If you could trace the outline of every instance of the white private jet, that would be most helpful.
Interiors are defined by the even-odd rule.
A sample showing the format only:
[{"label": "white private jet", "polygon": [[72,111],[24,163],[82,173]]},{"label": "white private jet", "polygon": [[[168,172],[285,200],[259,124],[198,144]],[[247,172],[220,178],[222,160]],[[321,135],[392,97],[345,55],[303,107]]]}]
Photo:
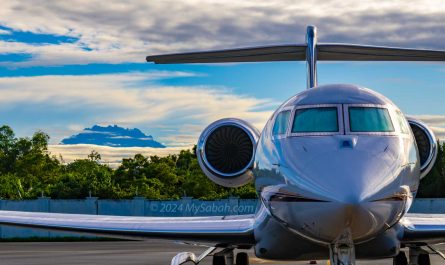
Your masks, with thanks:
[{"label": "white private jet", "polygon": [[174,218],[107,216],[7,211],[0,211],[0,224],[7,225],[68,231],[120,238],[139,239],[157,238],[210,246],[199,258],[192,253],[180,253],[173,258],[171,264],[177,265],[189,262],[197,264],[208,255],[213,254],[213,265],[245,265],[249,263],[248,255],[243,251],[234,256],[234,249],[254,249],[256,257],[274,260],[299,260],[330,259],[332,265],[355,264],[356,259],[374,259],[393,258],[395,265],[407,265],[408,260],[402,248],[409,248],[409,264],[430,265],[429,252],[444,255],[433,248],[432,244],[445,242],[445,214],[407,214],[418,189],[419,181],[432,169],[437,153],[437,143],[433,132],[422,122],[406,117],[389,99],[369,89],[353,85],[338,84],[317,86],[316,61],[445,61],[445,51],[421,50],[342,44],[317,44],[316,27],[308,26],[306,44],[250,48],[153,56],[148,56],[146,60],[158,63],[211,63],[234,62],[291,61],[307,60],[308,69],[308,89],[292,97],[281,105],[268,121],[261,133],[246,122],[232,118],[217,121],[208,126],[199,137],[197,155],[201,168],[211,180],[224,187],[237,187],[254,180],[261,204],[255,215]]}]

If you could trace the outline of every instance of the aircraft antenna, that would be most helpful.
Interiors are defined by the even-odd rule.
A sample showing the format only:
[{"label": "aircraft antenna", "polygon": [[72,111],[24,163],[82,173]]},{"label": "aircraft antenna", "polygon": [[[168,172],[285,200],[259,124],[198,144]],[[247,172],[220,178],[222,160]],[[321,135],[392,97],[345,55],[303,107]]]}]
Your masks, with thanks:
[{"label": "aircraft antenna", "polygon": [[317,28],[314,26],[308,26],[307,28],[306,37],[306,41],[307,47],[306,51],[307,73],[307,89],[313,88],[313,87],[317,86],[317,65],[316,67],[317,61]]}]

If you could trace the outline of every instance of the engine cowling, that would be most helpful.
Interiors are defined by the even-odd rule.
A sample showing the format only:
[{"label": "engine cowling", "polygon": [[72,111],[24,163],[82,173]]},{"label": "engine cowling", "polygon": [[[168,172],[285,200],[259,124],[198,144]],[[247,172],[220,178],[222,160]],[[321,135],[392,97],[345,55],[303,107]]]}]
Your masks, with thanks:
[{"label": "engine cowling", "polygon": [[226,118],[214,122],[204,129],[199,138],[196,151],[199,164],[206,176],[214,182],[225,187],[238,187],[247,184],[253,179],[253,175],[251,171],[253,165],[256,147],[260,134],[258,130],[248,123],[242,120],[234,118]]},{"label": "engine cowling", "polygon": [[437,155],[438,150],[436,137],[432,131],[428,126],[420,121],[416,120],[417,119],[408,118],[408,121],[413,133],[415,139],[417,144],[418,151],[419,151],[421,178],[425,177],[429,173],[433,166],[435,162]]}]

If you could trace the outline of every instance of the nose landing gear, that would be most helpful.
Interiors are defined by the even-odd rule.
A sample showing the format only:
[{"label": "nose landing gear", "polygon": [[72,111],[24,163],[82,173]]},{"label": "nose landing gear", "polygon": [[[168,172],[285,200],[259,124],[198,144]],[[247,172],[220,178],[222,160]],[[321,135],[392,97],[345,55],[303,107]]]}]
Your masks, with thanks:
[{"label": "nose landing gear", "polygon": [[336,243],[330,246],[330,261],[332,265],[355,265],[355,248],[352,239],[351,235],[351,231],[352,230],[348,229],[343,232],[343,234],[338,238]]}]

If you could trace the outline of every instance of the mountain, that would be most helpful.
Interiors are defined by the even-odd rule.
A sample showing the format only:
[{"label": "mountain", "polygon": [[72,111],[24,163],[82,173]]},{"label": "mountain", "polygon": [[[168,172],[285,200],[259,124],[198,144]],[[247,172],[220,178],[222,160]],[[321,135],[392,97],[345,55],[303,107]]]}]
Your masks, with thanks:
[{"label": "mountain", "polygon": [[146,135],[140,130],[136,128],[132,129],[123,128],[116,125],[111,125],[104,127],[95,124],[92,128],[86,128],[80,133],[64,139],[61,142],[61,144],[91,144],[104,146],[119,147],[144,147],[165,148],[165,146],[158,142],[154,140],[151,135]]}]

